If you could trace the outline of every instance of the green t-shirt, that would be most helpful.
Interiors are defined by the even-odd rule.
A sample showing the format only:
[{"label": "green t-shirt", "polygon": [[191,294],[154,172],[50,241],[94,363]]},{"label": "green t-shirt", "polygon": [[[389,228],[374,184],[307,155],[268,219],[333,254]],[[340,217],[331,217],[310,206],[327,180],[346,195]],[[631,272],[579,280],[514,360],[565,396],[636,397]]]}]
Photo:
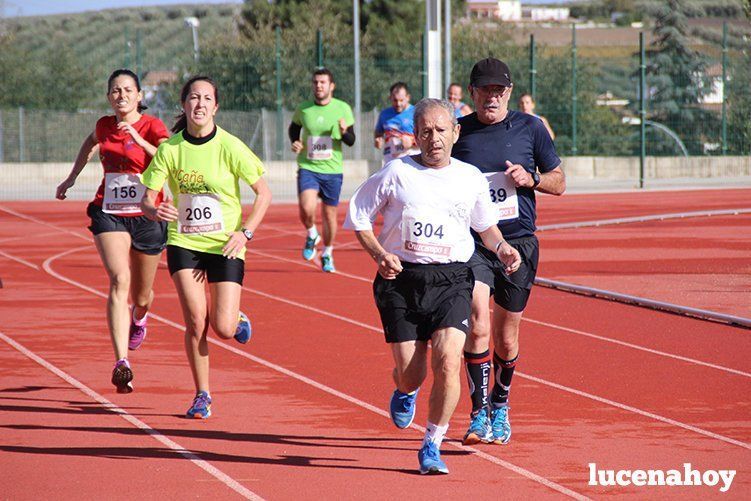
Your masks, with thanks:
[{"label": "green t-shirt", "polygon": [[312,101],[303,102],[295,111],[291,122],[302,126],[301,139],[303,148],[297,157],[297,162],[300,168],[324,174],[339,174],[343,172],[341,132],[339,126],[339,120],[344,117],[347,128],[355,123],[350,105],[333,97],[330,102],[324,106],[317,105]]},{"label": "green t-shirt", "polygon": [[[249,185],[256,183],[265,171],[262,162],[241,140],[217,127],[216,135],[206,143],[199,145],[189,143],[180,132],[160,145],[149,166],[142,176],[142,183],[149,188],[158,192],[167,181],[174,198],[173,203],[180,213],[179,220],[169,223],[167,244],[207,253],[220,254],[228,239],[227,233],[239,230],[243,224],[239,178]],[[245,248],[236,256],[244,260]]]}]

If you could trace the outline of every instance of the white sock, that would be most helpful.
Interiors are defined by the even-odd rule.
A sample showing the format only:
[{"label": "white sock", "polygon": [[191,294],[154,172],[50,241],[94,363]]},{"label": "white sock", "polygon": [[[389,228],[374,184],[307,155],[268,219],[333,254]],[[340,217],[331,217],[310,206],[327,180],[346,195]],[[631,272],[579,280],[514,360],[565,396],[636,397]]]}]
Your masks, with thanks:
[{"label": "white sock", "polygon": [[333,246],[325,246],[323,250],[323,255],[326,256],[331,256],[333,252]]},{"label": "white sock", "polygon": [[449,426],[448,424],[441,426],[428,422],[426,428],[426,433],[423,442],[423,446],[432,441],[439,449]]},{"label": "white sock", "polygon": [[310,238],[314,239],[319,236],[317,229],[315,226],[315,225],[310,228],[307,229],[307,236]]},{"label": "white sock", "polygon": [[137,326],[142,326],[146,324],[146,322],[148,315],[148,310],[147,312],[144,316],[144,317],[140,319],[136,318],[135,309],[136,308],[132,308],[132,318],[134,322]]}]

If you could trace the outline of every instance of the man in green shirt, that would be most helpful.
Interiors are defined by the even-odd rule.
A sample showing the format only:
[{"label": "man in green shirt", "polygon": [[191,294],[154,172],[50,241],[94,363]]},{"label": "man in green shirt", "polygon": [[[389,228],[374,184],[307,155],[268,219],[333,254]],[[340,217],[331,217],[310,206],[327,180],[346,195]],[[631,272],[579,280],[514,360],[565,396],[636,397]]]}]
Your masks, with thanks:
[{"label": "man in green shirt", "polygon": [[322,199],[322,219],[324,248],[321,259],[323,272],[335,272],[332,251],[337,228],[337,209],[343,178],[342,143],[352,146],[355,141],[353,112],[348,104],[333,97],[335,86],[333,75],[329,69],[322,68],[314,71],[312,79],[313,100],[302,102],[295,111],[288,131],[293,153],[297,153],[298,173],[298,194],[300,218],[307,231],[306,241],[302,253],[305,260],[311,261],[316,256],[316,246],[321,239],[315,224],[315,211],[318,197]]}]

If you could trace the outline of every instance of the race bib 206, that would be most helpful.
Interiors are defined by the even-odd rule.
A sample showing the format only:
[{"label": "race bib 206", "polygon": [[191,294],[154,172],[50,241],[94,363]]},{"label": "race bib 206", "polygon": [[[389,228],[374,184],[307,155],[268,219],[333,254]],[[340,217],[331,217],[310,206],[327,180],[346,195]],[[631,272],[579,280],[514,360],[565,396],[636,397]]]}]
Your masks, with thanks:
[{"label": "race bib 206", "polygon": [[220,202],[219,195],[210,193],[204,193],[202,194],[180,194],[178,201],[179,210],[178,227],[178,232],[184,234],[200,234],[224,231],[223,217]]}]

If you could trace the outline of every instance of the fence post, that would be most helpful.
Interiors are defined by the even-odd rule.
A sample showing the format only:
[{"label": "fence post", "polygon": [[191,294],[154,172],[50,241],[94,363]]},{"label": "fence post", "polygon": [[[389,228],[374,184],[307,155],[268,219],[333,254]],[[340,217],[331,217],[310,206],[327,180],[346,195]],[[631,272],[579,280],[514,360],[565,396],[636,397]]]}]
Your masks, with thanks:
[{"label": "fence post", "polygon": [[577,57],[576,34],[576,25],[574,22],[572,25],[572,113],[571,117],[572,127],[572,150],[571,152],[572,156],[576,156],[578,151],[577,144]]},{"label": "fence post", "polygon": [[444,0],[444,7],[445,13],[444,17],[445,21],[444,26],[444,87],[446,90],[452,81],[452,28],[451,23],[452,19],[451,12],[451,0]]},{"label": "fence post", "polygon": [[130,68],[131,64],[130,44],[127,24],[124,28],[124,68]]},{"label": "fence post", "polygon": [[353,0],[353,20],[354,42],[354,72],[355,126],[356,136],[358,139],[355,143],[355,155],[358,160],[362,158],[362,144],[364,139],[361,134],[362,130],[361,87],[360,58],[360,25],[359,0]]},{"label": "fence post", "polygon": [[2,110],[0,110],[0,163],[4,163],[4,151],[3,147],[4,137],[4,129],[2,115]]},{"label": "fence post", "polygon": [[639,102],[640,130],[640,156],[639,179],[639,188],[644,188],[645,165],[646,151],[646,61],[644,41],[644,32],[640,32],[639,38],[640,52]]},{"label": "fence post", "polygon": [[141,45],[141,30],[136,28],[135,56],[135,73],[141,77],[143,72],[142,66]]},{"label": "fence post", "polygon": [[283,149],[284,145],[283,136],[283,109],[281,73],[282,69],[281,64],[281,28],[277,26],[275,30],[276,38],[276,91],[277,95],[276,104],[276,159],[281,160],[283,156]]},{"label": "fence post", "polygon": [[422,87],[422,98],[427,97],[428,85],[428,33],[427,28],[423,34],[422,41],[422,79],[421,83]]},{"label": "fence post", "polygon": [[323,42],[322,35],[322,30],[318,29],[316,33],[316,53],[317,59],[316,68],[324,68]]},{"label": "fence post", "polygon": [[530,76],[530,89],[529,91],[532,97],[533,101],[536,101],[536,62],[535,45],[534,34],[530,34],[530,50],[529,48],[530,66],[529,70]]},{"label": "fence post", "polygon": [[721,136],[722,154],[723,156],[727,154],[727,128],[726,99],[726,93],[727,81],[726,77],[727,61],[727,54],[728,50],[727,45],[727,36],[728,32],[727,25],[727,21],[723,21],[722,54],[722,93],[721,100]]},{"label": "fence post", "polygon": [[18,110],[19,136],[18,134],[19,154],[19,162],[26,162],[25,153],[25,128],[24,123],[25,111],[23,106],[20,106]]},{"label": "fence post", "polygon": [[264,162],[270,162],[273,158],[271,152],[271,148],[268,128],[264,124],[268,124],[270,119],[269,115],[266,109],[262,107],[261,111],[262,133],[262,140],[263,156]]}]

